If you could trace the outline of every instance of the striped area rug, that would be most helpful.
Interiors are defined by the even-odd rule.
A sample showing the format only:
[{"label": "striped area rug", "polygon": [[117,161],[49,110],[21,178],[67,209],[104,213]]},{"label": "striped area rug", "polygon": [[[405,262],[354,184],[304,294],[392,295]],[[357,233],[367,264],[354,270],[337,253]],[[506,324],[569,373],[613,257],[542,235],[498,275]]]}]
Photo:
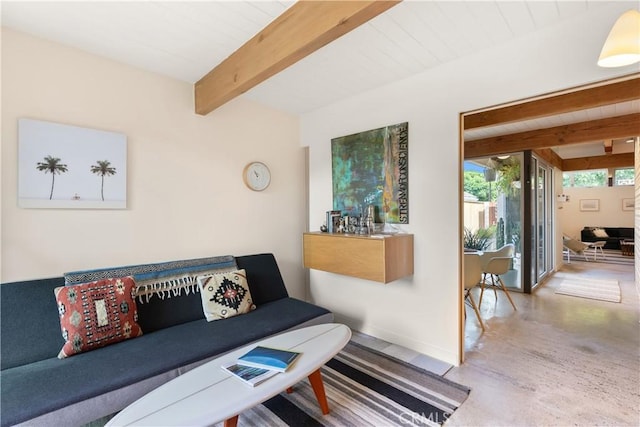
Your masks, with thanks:
[{"label": "striped area rug", "polygon": [[582,279],[563,279],[555,293],[585,298],[619,303],[621,300],[620,286],[617,280]]},{"label": "striped area rug", "polygon": [[355,343],[351,342],[322,369],[322,375],[330,410],[329,415],[322,415],[313,391],[307,381],[303,381],[295,386],[292,394],[282,393],[262,404],[241,414],[237,423],[241,426],[373,426],[377,427],[392,426],[434,426],[443,424],[468,396],[470,389],[439,376]]}]

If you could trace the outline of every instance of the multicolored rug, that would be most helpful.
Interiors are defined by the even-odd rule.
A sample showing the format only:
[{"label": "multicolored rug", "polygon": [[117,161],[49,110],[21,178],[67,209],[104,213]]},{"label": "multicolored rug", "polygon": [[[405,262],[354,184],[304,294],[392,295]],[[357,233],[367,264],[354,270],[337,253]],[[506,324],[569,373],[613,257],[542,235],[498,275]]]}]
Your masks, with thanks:
[{"label": "multicolored rug", "polygon": [[264,403],[240,415],[238,424],[242,426],[379,426],[441,426],[465,400],[469,396],[470,389],[437,375],[355,343],[351,342],[322,369],[322,375],[330,410],[329,415],[322,415],[315,396],[307,380],[295,385],[292,394],[282,393]]}]

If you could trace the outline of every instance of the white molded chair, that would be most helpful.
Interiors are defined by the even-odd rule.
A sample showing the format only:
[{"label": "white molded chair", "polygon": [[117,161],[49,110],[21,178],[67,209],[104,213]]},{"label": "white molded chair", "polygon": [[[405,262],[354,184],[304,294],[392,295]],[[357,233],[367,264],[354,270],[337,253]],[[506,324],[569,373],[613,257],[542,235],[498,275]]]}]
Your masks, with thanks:
[{"label": "white molded chair", "polygon": [[606,259],[606,256],[603,250],[603,249],[607,242],[605,241],[597,241],[590,244],[590,248],[592,248],[593,249],[594,261],[597,261],[597,254],[599,248],[601,253],[602,257]]},{"label": "white molded chair", "polygon": [[[509,293],[500,276],[508,272],[514,255],[515,247],[513,244],[508,244],[495,251],[485,251],[481,256],[483,276],[481,283],[481,292],[479,302],[481,306],[484,290],[487,284],[493,288],[497,298],[496,288],[503,290],[515,311],[517,309]],[[487,275],[490,280],[489,285],[487,282]]]},{"label": "white molded chair", "polygon": [[[570,238],[569,236],[563,235],[563,247],[567,254],[567,263],[570,264],[571,260],[571,253],[578,255],[582,255],[586,261],[589,261],[585,252],[592,244]],[[594,258],[596,249],[594,247]]]},{"label": "white molded chair", "polygon": [[464,253],[464,287],[465,293],[464,295],[465,301],[469,301],[477,317],[483,332],[486,330],[483,323],[477,306],[471,293],[472,289],[479,284],[482,276],[482,265],[480,255],[473,253]]}]

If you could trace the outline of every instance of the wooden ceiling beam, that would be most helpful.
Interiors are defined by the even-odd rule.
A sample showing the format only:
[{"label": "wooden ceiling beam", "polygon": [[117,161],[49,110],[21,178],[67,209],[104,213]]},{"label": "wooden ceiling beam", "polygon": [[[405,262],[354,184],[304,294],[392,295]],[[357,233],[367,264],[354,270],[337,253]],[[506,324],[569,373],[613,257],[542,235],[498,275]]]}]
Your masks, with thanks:
[{"label": "wooden ceiling beam", "polygon": [[635,100],[640,98],[640,77],[633,78],[600,86],[593,87],[509,106],[464,115],[464,129],[467,130],[548,116],[607,105]]},{"label": "wooden ceiling beam", "polygon": [[596,169],[602,169],[628,167],[634,167],[634,153],[620,153],[618,154],[614,154],[580,158],[566,159],[562,160],[562,171],[578,171]]},{"label": "wooden ceiling beam", "polygon": [[220,64],[194,84],[196,114],[204,115],[250,89],[336,39],[363,24],[397,4],[401,0],[387,1],[372,1],[298,1]]},{"label": "wooden ceiling beam", "polygon": [[556,152],[551,149],[547,148],[532,150],[534,154],[541,158],[554,167],[562,170],[563,164],[563,160]]},{"label": "wooden ceiling beam", "polygon": [[606,139],[616,139],[640,134],[640,113],[632,114],[554,127],[468,141],[464,141],[464,158],[471,158],[512,153],[522,151],[589,142],[600,141]]}]

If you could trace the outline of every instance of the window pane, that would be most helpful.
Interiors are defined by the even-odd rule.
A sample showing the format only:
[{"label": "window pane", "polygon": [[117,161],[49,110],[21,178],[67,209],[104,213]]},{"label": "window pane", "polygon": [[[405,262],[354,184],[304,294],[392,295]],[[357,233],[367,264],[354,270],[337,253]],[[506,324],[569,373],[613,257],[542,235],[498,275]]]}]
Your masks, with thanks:
[{"label": "window pane", "polygon": [[634,185],[634,177],[635,173],[634,168],[627,168],[623,169],[616,169],[614,176],[614,185],[618,186],[627,185]]},{"label": "window pane", "polygon": [[598,170],[568,172],[563,172],[563,187],[592,187],[607,186],[607,169],[600,169]]}]

